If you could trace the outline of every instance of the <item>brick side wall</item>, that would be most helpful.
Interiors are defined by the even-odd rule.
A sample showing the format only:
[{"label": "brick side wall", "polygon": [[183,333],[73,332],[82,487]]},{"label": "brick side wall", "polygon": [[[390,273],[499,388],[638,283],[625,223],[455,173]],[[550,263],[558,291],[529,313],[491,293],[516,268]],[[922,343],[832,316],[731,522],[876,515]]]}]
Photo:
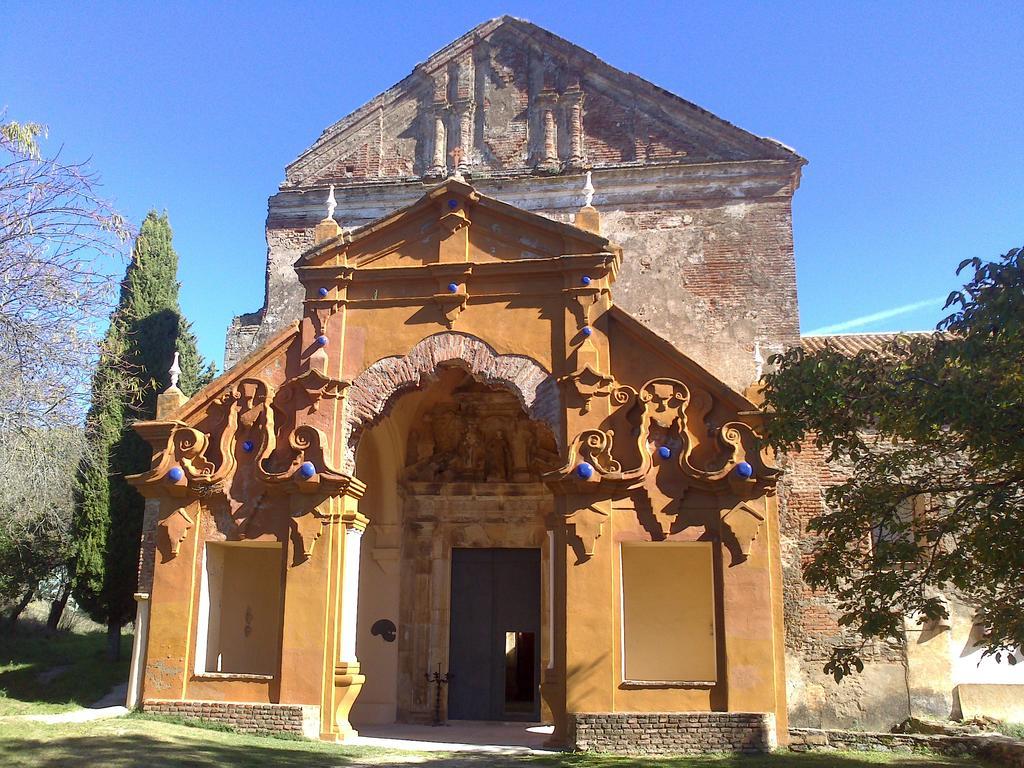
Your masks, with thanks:
[{"label": "brick side wall", "polygon": [[712,752],[766,752],[776,748],[774,715],[763,713],[692,712],[688,713],[575,713],[569,715],[570,741],[578,750],[628,755],[698,754]]},{"label": "brick side wall", "polygon": [[838,624],[838,610],[830,596],[812,591],[803,579],[802,568],[809,558],[815,541],[806,531],[808,522],[825,508],[824,495],[828,487],[844,480],[843,467],[826,463],[826,454],[807,440],[799,451],[786,457],[783,462],[786,473],[780,488],[780,522],[785,611],[787,699],[791,725],[818,728],[852,728],[886,730],[910,716],[907,683],[906,656],[902,647],[880,642],[873,643],[861,653],[867,667],[863,673],[850,676],[838,684],[822,670],[834,646],[858,644]]},{"label": "brick side wall", "polygon": [[310,705],[261,704],[200,701],[182,701],[149,699],[144,702],[143,710],[150,713],[203,721],[225,725],[241,733],[262,733],[289,734],[317,739],[319,735],[320,707]]}]

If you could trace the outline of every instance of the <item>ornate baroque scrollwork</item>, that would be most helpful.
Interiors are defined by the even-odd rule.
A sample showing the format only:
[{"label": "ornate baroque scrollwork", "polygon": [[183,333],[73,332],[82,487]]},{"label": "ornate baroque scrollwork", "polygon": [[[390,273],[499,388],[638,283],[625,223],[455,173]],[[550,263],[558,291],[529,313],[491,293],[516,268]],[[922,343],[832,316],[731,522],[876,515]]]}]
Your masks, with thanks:
[{"label": "ornate baroque scrollwork", "polygon": [[[713,405],[710,395],[672,378],[653,378],[637,390],[625,386],[614,388],[608,394],[617,407],[602,428],[585,429],[570,443],[566,465],[544,477],[559,492],[592,495],[596,493],[614,495],[634,493],[652,497],[662,499],[653,511],[656,517],[673,519],[685,511],[680,501],[691,487],[740,500],[722,516],[722,539],[733,555],[733,564],[745,561],[766,514],[756,500],[772,493],[779,470],[764,460],[753,427],[741,421],[730,421],[717,427],[706,422]],[[593,541],[601,530],[587,524],[588,542],[579,541],[583,556],[592,555]],[[607,425],[628,423],[636,440],[618,441],[616,431]],[[578,533],[579,523],[574,512],[566,522]],[[587,523],[597,522],[589,513]],[[706,444],[708,436],[714,439],[710,446]]]},{"label": "ornate baroque scrollwork", "polygon": [[741,484],[766,488],[780,474],[778,469],[766,463],[759,450],[753,429],[741,421],[728,422],[714,431],[720,448],[715,455],[700,466],[694,464],[694,454],[698,444],[696,436],[707,432],[707,428],[695,433],[687,420],[690,415],[698,415],[701,427],[711,407],[710,396],[703,392],[694,395],[684,383],[670,378],[656,378],[648,381],[638,391],[626,386],[612,390],[612,399],[635,427],[636,461],[630,469],[623,469],[621,460],[615,457],[614,430],[588,429],[578,434],[570,446],[568,463],[545,478],[550,482],[580,477],[575,470],[581,461],[588,462],[596,472],[586,482],[611,483],[626,489],[637,487],[653,467],[652,453],[659,446],[674,446],[669,450],[675,465],[692,484],[709,488],[729,477],[741,463],[748,463],[752,471],[749,477],[735,477]]},{"label": "ornate baroque scrollwork", "polygon": [[[348,383],[330,378],[312,369],[286,382],[279,391],[260,378],[244,378],[226,388],[213,402],[214,406],[201,422],[210,432],[181,423],[153,424],[153,430],[166,431],[166,447],[161,451],[155,451],[151,469],[134,480],[140,486],[166,482],[171,495],[201,496],[222,492],[230,494],[230,481],[237,467],[236,455],[252,454],[255,478],[271,486],[291,482],[301,491],[311,491],[324,484],[347,484],[351,477],[334,467],[326,435],[313,425],[300,424],[289,430],[274,412],[293,413],[305,406],[315,412],[321,399],[340,397]],[[307,462],[312,464],[315,471],[311,473],[301,471]],[[172,524],[176,535],[181,525],[175,520]]]}]

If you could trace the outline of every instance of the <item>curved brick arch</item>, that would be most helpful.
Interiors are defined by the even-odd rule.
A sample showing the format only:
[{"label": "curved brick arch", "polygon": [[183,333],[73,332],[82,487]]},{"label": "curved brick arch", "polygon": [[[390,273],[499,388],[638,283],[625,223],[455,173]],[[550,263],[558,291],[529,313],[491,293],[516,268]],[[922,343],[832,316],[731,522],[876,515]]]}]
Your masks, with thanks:
[{"label": "curved brick arch", "polygon": [[562,410],[557,383],[554,376],[533,359],[522,355],[500,354],[476,336],[454,332],[444,332],[427,337],[414,346],[407,355],[382,358],[363,371],[348,388],[343,431],[345,438],[345,469],[354,473],[356,447],[363,430],[377,421],[398,396],[433,378],[441,365],[454,364],[464,368],[480,382],[501,386],[515,393],[530,418],[548,424],[560,448],[562,441]]}]

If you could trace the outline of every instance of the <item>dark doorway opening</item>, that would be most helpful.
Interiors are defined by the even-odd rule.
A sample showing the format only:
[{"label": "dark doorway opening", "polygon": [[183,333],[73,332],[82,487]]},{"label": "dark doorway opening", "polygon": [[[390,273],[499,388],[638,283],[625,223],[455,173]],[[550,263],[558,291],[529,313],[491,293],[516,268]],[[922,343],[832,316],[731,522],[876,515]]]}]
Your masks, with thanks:
[{"label": "dark doorway opening", "polygon": [[450,644],[449,657],[448,715],[450,719],[538,721],[540,716],[540,592],[541,562],[539,549],[456,549],[452,550]]}]

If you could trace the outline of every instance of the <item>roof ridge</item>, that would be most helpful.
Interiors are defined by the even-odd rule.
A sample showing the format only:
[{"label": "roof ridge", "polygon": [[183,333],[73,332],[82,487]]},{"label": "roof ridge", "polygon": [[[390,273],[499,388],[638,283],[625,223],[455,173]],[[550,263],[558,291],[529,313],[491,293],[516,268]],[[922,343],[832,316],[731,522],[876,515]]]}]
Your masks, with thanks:
[{"label": "roof ridge", "polygon": [[874,336],[887,335],[933,334],[935,331],[931,330],[901,330],[897,331],[874,331],[862,332],[840,333],[811,333],[801,334],[801,338],[821,338],[844,337]]}]

